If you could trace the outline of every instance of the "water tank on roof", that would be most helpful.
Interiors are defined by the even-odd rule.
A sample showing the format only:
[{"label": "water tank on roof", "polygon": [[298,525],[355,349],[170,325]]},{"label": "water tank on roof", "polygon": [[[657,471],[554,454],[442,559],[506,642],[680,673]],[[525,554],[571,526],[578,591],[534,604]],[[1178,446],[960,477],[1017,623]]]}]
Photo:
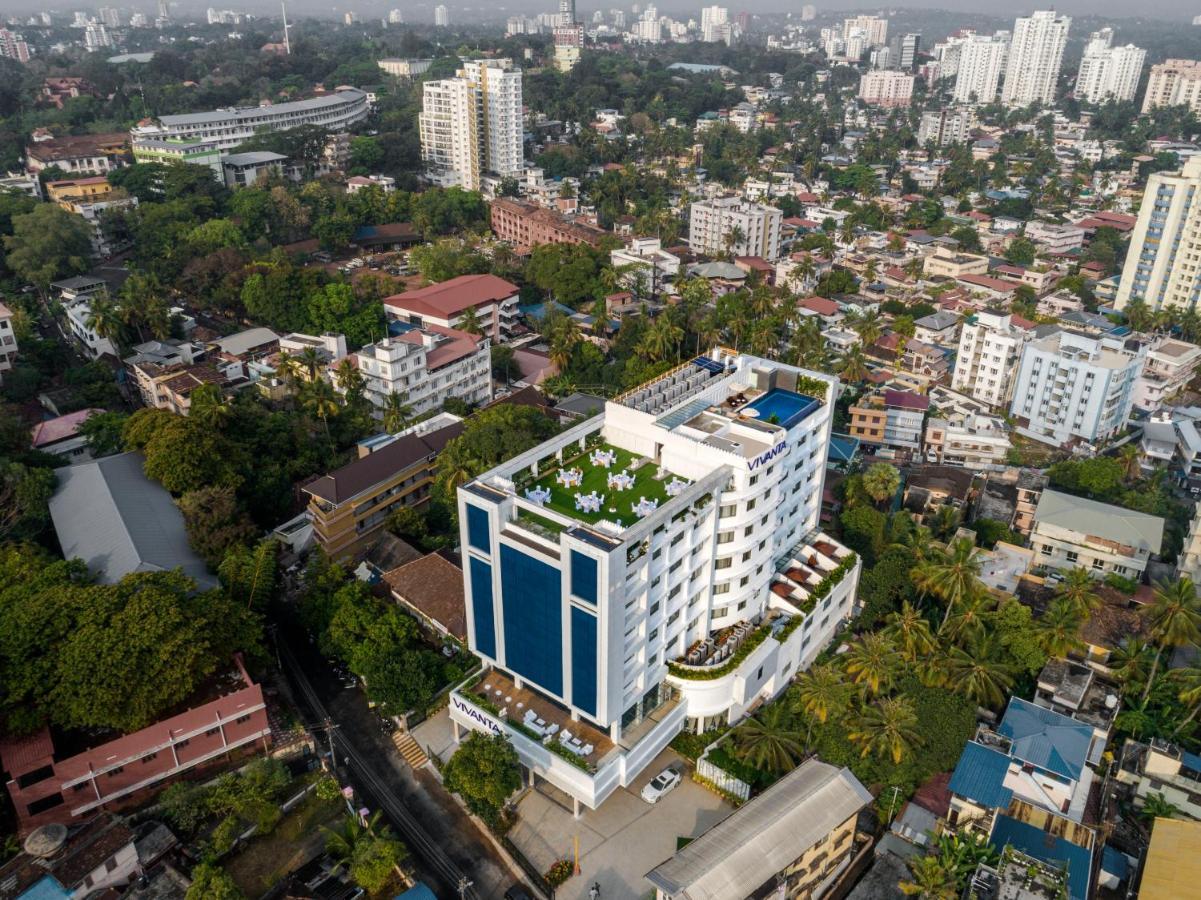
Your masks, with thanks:
[{"label": "water tank on roof", "polygon": [[48,824],[39,827],[32,832],[26,839],[23,846],[24,851],[31,856],[43,859],[50,858],[60,851],[66,842],[68,831],[67,826],[60,824]]}]

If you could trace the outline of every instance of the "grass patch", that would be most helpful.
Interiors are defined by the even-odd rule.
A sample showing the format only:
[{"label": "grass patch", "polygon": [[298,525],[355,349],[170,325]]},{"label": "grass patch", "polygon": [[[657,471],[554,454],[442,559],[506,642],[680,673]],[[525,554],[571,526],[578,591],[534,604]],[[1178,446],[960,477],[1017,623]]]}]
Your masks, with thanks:
[{"label": "grass patch", "polygon": [[[551,491],[551,499],[545,504],[547,508],[583,522],[594,523],[604,519],[629,525],[639,520],[631,508],[643,497],[664,504],[668,499],[666,484],[673,476],[669,475],[660,481],[655,477],[661,469],[655,464],[647,463],[629,473],[635,478],[633,487],[625,491],[609,490],[607,482],[608,474],[625,471],[638,456],[628,451],[603,444],[598,448],[616,452],[616,461],[608,468],[593,466],[590,459],[592,449],[562,464],[564,469],[579,468],[583,473],[581,486],[566,489],[556,481],[557,470],[548,473],[534,483]],[[587,495],[594,492],[605,497],[599,513],[575,510],[575,494]],[[611,507],[617,512],[608,512]]]}]

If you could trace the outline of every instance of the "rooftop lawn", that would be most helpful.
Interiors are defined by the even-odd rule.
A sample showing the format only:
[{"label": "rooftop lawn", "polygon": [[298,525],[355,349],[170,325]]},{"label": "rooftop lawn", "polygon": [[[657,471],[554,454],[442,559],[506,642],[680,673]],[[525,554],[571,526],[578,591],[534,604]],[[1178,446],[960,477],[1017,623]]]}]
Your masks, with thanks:
[{"label": "rooftop lawn", "polygon": [[[629,526],[640,520],[631,508],[643,497],[659,501],[660,507],[667,502],[666,483],[676,476],[669,474],[662,481],[654,478],[660,471],[658,465],[647,463],[629,473],[635,478],[634,486],[626,490],[610,490],[607,481],[608,474],[627,470],[637,455],[605,443],[563,462],[563,469],[579,468],[583,473],[581,486],[566,489],[556,479],[558,469],[551,471],[535,482],[533,486],[550,488],[551,498],[544,507],[575,519],[592,524],[605,519]],[[599,513],[583,512],[575,508],[575,494],[587,495],[593,491],[605,497]],[[593,466],[590,460],[594,448],[617,453],[616,461],[608,468]]]}]

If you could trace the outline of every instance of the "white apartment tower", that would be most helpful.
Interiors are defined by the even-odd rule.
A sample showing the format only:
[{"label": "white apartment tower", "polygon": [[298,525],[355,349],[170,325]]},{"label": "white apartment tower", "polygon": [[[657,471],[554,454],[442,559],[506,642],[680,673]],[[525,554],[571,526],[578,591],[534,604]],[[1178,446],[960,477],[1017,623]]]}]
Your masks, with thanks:
[{"label": "white apartment tower", "polygon": [[1112,47],[1113,31],[1109,27],[1092,34],[1084,52],[1080,65],[1075,90],[1076,98],[1096,105],[1108,100],[1133,101],[1138,85],[1146,54],[1144,49],[1129,45],[1118,47]]},{"label": "white apartment tower", "polygon": [[701,40],[705,42],[725,42],[730,31],[727,26],[729,21],[727,8],[714,5],[702,8],[701,13]]},{"label": "white apartment tower", "polygon": [[750,202],[737,197],[728,197],[692,203],[690,210],[690,224],[689,241],[694,252],[714,256],[720,255],[729,251],[738,256],[760,256],[767,260],[777,260],[780,255],[780,234],[782,214],[778,208]]},{"label": "white apartment tower", "polygon": [[436,27],[449,27],[450,22],[449,11],[446,5],[440,4],[434,8],[434,23]]},{"label": "white apartment tower", "polygon": [[999,311],[983,310],[976,314],[974,322],[965,322],[962,326],[952,381],[952,389],[967,394],[992,408],[1000,408],[1009,402],[1014,382],[1014,376],[1021,354],[1022,348],[1030,336],[1029,332],[1013,324],[1011,315]]},{"label": "white apartment tower", "polygon": [[1176,59],[1171,59],[1152,66],[1141,112],[1145,113],[1157,106],[1186,105],[1194,112],[1201,112],[1201,61]]},{"label": "white apartment tower", "polygon": [[466,60],[456,78],[425,82],[423,90],[423,110],[418,119],[423,158],[429,177],[440,184],[455,184],[474,190],[479,188],[482,173],[489,172],[503,176],[519,174],[523,169],[522,72],[507,59]]},{"label": "white apartment tower", "polygon": [[[796,673],[808,667],[852,612],[859,565],[853,554],[820,531],[821,496],[837,381],[831,377],[743,354],[715,349],[605,404],[605,411],[465,484],[458,493],[469,647],[484,660],[485,672],[450,695],[450,715],[457,739],[463,728],[507,735],[529,775],[547,780],[572,797],[576,809],[597,807],[619,787],[631,784],[678,732],[702,732],[738,721],[755,703],[780,693]],[[590,502],[589,484],[598,486],[599,502]]]},{"label": "white apartment tower", "polygon": [[389,337],[364,347],[353,356],[365,380],[364,394],[377,411],[383,410],[390,394],[400,394],[415,416],[439,409],[448,397],[459,398],[470,404],[481,404],[492,400],[489,338],[431,325],[423,329],[410,329],[395,337]]},{"label": "white apartment tower", "polygon": [[843,40],[849,42],[853,33],[858,31],[863,33],[867,45],[864,49],[877,46],[881,46],[887,43],[887,19],[872,15],[859,15],[843,20]]},{"label": "white apartment tower", "polygon": [[904,70],[908,71],[912,71],[915,65],[920,47],[921,35],[916,33],[907,33],[902,39],[900,47],[900,54],[899,67]]},{"label": "white apartment tower", "polygon": [[924,146],[930,142],[938,146],[966,142],[976,122],[975,114],[970,106],[958,106],[923,112],[920,121],[917,137],[919,144]]},{"label": "white apartment tower", "polygon": [[1111,337],[1096,338],[1068,331],[1061,331],[1024,345],[1010,411],[1021,423],[1018,431],[1040,442],[1061,446],[1077,441],[1096,444],[1114,437],[1125,428],[1133,405],[1135,384],[1145,363],[1146,347],[1142,343]]},{"label": "white apartment tower", "polygon": [[911,105],[915,80],[913,75],[897,70],[882,70],[866,71],[861,77],[858,96],[866,104],[888,108],[901,108]]},{"label": "white apartment tower", "polygon": [[957,103],[973,103],[988,104],[995,100],[1009,49],[1009,35],[1002,32],[994,35],[970,34],[959,48],[957,68],[953,99]]},{"label": "white apartment tower", "polygon": [[1035,103],[1050,104],[1054,102],[1057,82],[1071,19],[1044,9],[1016,19],[1001,98],[1002,102],[1010,106],[1027,106]]},{"label": "white apartment tower", "polygon": [[1149,177],[1127,254],[1114,306],[1121,311],[1132,299],[1141,298],[1155,311],[1169,307],[1194,308],[1201,294],[1201,268],[1196,264],[1201,255],[1201,157],[1190,157],[1179,172],[1158,172]]}]

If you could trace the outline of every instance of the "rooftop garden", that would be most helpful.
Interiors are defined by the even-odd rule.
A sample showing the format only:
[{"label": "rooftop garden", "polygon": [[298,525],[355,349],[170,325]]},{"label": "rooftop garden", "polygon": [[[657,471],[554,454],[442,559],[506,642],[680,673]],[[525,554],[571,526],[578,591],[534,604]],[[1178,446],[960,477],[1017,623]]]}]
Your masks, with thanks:
[{"label": "rooftop garden", "polygon": [[[675,477],[653,463],[647,462],[636,468],[632,465],[639,455],[604,443],[600,443],[556,466],[531,483],[530,487],[550,490],[550,499],[543,505],[547,509],[590,524],[606,519],[626,526],[634,524],[639,518],[631,508],[643,498],[655,501],[661,506],[670,499],[665,486]],[[605,498],[598,512],[576,509],[575,495],[589,496],[594,491]],[[625,490],[609,489],[608,475],[627,471],[634,479],[633,485]],[[578,469],[582,472],[581,484],[565,488],[557,479],[558,471]],[[611,452],[617,457],[608,468],[591,463],[591,455],[596,450]]]}]

